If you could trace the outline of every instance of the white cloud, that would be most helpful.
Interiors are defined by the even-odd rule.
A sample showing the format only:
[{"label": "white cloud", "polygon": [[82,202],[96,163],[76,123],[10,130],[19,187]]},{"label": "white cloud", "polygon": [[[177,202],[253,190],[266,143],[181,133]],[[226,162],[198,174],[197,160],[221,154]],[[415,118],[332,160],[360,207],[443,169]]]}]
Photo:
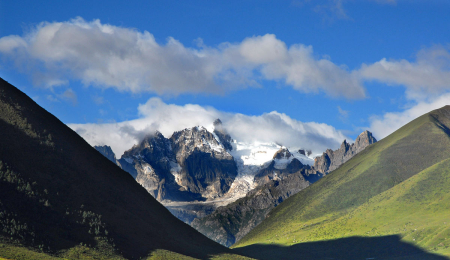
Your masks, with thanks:
[{"label": "white cloud", "polygon": [[416,118],[435,109],[437,109],[450,104],[450,53],[448,47],[437,45],[430,48],[424,48],[417,53],[415,61],[401,60],[388,60],[384,58],[379,61],[369,65],[363,64],[359,72],[362,78],[369,80],[375,80],[390,85],[401,85],[405,87],[406,98],[409,103],[408,107],[399,112],[388,112],[381,116],[373,116],[369,119],[370,123],[369,129],[373,132],[376,137],[380,139],[385,137]]},{"label": "white cloud", "polygon": [[24,47],[28,46],[27,45],[26,41],[20,37],[19,36],[11,35],[12,36],[7,36],[0,38],[0,52],[5,53],[10,53],[17,49]]},{"label": "white cloud", "polygon": [[[360,85],[360,80],[355,73],[348,73],[345,67],[336,65],[327,59],[314,59],[313,50],[311,46],[299,45],[293,45],[286,49],[284,43],[277,39],[272,35],[266,35],[255,40],[255,37],[243,41],[242,46],[247,47],[254,52],[247,52],[249,56],[243,56],[247,59],[261,64],[261,72],[265,78],[275,80],[283,80],[289,85],[293,86],[293,88],[303,92],[314,92],[323,91],[333,97],[342,96],[349,98],[361,98],[365,96],[365,89]],[[267,52],[267,46],[277,46],[269,48],[277,51]]]},{"label": "white cloud", "polygon": [[386,113],[382,116],[375,116],[370,118],[370,126],[369,128],[373,133],[379,140],[387,136],[406,124],[418,117],[433,110],[440,108],[446,105],[450,105],[450,93],[446,93],[430,100],[417,102],[414,106],[401,112],[392,112]]},{"label": "white cloud", "polygon": [[329,95],[350,98],[363,98],[365,91],[357,77],[343,66],[339,66],[326,59],[316,59],[311,46],[306,46],[299,44],[287,47],[285,43],[270,34],[250,37],[239,43],[223,43],[215,47],[204,46],[199,39],[199,48],[188,48],[170,36],[165,44],[158,44],[153,35],[147,31],[141,32],[134,29],[102,24],[98,19],[88,23],[80,17],[66,22],[43,22],[22,37],[18,36],[7,36],[0,39],[0,55],[9,58],[21,69],[31,74],[35,83],[50,87],[68,83],[66,79],[80,80],[86,84],[104,88],[113,87],[120,91],[141,92],[175,95],[182,93],[222,93],[230,90],[260,85],[260,80],[275,80],[282,81],[302,92],[324,92]]},{"label": "white cloud", "polygon": [[444,91],[450,90],[450,54],[447,48],[440,46],[434,46],[434,47],[423,49],[417,53],[415,62],[411,62],[407,60],[388,60],[384,58],[379,61],[369,65],[363,64],[359,72],[363,78],[370,80],[374,80],[392,85],[402,85],[407,87],[410,98],[418,97],[417,92],[434,94],[438,94]]},{"label": "white cloud", "polygon": [[233,138],[239,141],[250,142],[275,142],[291,148],[307,148],[318,154],[329,148],[337,148],[346,137],[332,126],[313,122],[304,123],[291,118],[285,114],[274,111],[257,116],[249,116],[241,114],[226,113],[211,107],[204,107],[197,105],[189,104],[182,106],[167,104],[158,98],[151,98],[145,104],[141,104],[138,109],[140,115],[139,119],[119,123],[99,124],[68,124],[71,128],[78,132],[82,137],[92,145],[110,145],[118,157],[147,135],[158,129],[165,137],[170,137],[173,132],[199,125],[212,129],[212,122],[219,117],[222,121],[224,126]]}]

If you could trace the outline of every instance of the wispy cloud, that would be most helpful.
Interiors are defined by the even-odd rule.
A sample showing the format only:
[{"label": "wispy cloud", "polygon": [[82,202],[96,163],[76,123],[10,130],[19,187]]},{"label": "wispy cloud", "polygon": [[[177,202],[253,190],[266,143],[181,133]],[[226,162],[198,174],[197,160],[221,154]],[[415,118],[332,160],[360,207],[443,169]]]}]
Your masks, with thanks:
[{"label": "wispy cloud", "polygon": [[331,21],[335,19],[335,18],[340,19],[349,19],[349,17],[346,12],[343,6],[343,0],[330,0],[326,2],[327,3],[317,5],[314,7],[314,11],[322,15],[326,19]]},{"label": "wispy cloud", "polygon": [[337,106],[339,115],[339,119],[342,121],[346,121],[348,119],[349,115],[349,111],[343,109],[339,106]]},{"label": "wispy cloud", "polygon": [[379,4],[383,4],[396,5],[397,1],[395,0],[313,0],[315,1],[309,0],[294,0],[290,2],[294,6],[299,7],[310,6],[314,12],[318,13],[323,17],[324,21],[333,22],[333,21],[342,19],[345,20],[351,20],[351,18],[348,14],[345,5],[357,2],[374,2]]},{"label": "wispy cloud", "polygon": [[222,93],[237,89],[260,86],[261,80],[275,80],[302,92],[323,92],[333,97],[360,98],[365,97],[365,91],[356,75],[344,66],[337,65],[327,59],[316,59],[312,47],[299,44],[289,46],[271,34],[249,37],[238,43],[225,42],[213,48],[200,43],[198,48],[188,48],[174,38],[169,37],[164,45],[157,43],[153,35],[147,31],[141,32],[134,29],[103,24],[98,20],[87,22],[80,17],[66,22],[43,22],[23,36],[7,36],[0,39],[0,56],[6,57],[18,67],[32,76],[36,84],[52,87],[68,83],[67,79],[80,80],[86,84],[104,88],[114,88],[120,91],[139,92],[151,92],[159,94],[177,95],[183,93]]},{"label": "wispy cloud", "polygon": [[64,100],[68,101],[73,104],[71,105],[76,105],[78,102],[77,96],[75,92],[71,89],[70,88],[66,90],[65,90],[59,97]]}]

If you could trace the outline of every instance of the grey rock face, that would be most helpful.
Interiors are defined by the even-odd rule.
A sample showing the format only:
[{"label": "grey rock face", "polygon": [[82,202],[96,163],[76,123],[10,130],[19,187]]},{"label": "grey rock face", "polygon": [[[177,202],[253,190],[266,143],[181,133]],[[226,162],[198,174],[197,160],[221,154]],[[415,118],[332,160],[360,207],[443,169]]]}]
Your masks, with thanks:
[{"label": "grey rock face", "polygon": [[160,201],[182,201],[203,200],[220,196],[227,192],[237,174],[237,167],[232,156],[226,150],[216,139],[214,135],[202,127],[195,127],[176,132],[168,139],[158,132],[145,138],[142,142],[125,152],[120,161],[123,169],[127,171],[151,194]]},{"label": "grey rock face", "polygon": [[105,145],[103,146],[94,146],[94,148],[98,151],[104,156],[112,162],[116,164],[120,167],[122,167],[121,166],[118,160],[116,159],[115,155],[110,146]]},{"label": "grey rock face", "polygon": [[315,159],[314,168],[319,171],[325,174],[334,170],[371,144],[376,142],[377,140],[373,137],[372,133],[366,130],[358,136],[354,144],[349,144],[345,139],[344,141],[339,149],[334,151],[330,149],[328,149],[324,152],[322,156]]},{"label": "grey rock face", "polygon": [[176,132],[172,135],[171,140],[176,158],[182,170],[180,171],[181,185],[191,192],[195,193],[199,193],[206,198],[213,198],[222,195],[228,191],[237,174],[237,166],[232,156],[224,148],[222,144],[217,141],[213,134],[202,127],[195,127]]},{"label": "grey rock face", "polygon": [[190,203],[190,204],[181,205],[177,206],[165,205],[168,210],[175,216],[179,219],[186,223],[190,225],[194,219],[201,218],[206,216],[212,213],[217,207],[213,204]]},{"label": "grey rock face", "polygon": [[[148,136],[140,143],[124,153],[124,154],[120,160],[124,170],[128,171],[131,175],[135,176],[137,182],[147,189],[151,195],[160,200],[167,199],[173,196],[167,196],[165,185],[173,186],[172,189],[177,190],[174,176],[170,173],[171,167],[171,162],[176,161],[172,150],[170,141],[164,137],[161,133],[157,132],[155,134]],[[163,194],[160,192],[164,191]]]},{"label": "grey rock face", "polygon": [[289,150],[285,148],[282,148],[276,152],[273,157],[273,159],[287,159],[291,158],[292,155]]}]

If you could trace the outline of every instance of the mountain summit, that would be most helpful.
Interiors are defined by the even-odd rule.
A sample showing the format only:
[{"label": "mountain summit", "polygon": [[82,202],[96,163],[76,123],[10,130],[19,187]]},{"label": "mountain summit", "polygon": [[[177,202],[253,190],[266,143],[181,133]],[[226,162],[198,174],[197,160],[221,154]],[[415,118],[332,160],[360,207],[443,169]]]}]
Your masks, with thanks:
[{"label": "mountain summit", "polygon": [[[189,201],[220,197],[228,191],[237,174],[237,166],[232,156],[218,140],[213,133],[209,132],[206,128],[197,126],[176,132],[168,139],[157,131],[123,154],[119,161],[123,169],[129,172],[149,193],[160,201]],[[227,137],[221,129],[223,136]]]},{"label": "mountain summit", "polygon": [[344,141],[339,149],[334,151],[330,149],[328,149],[324,152],[322,156],[315,159],[314,166],[315,169],[323,173],[331,172],[350,159],[355,155],[363,150],[368,146],[378,141],[373,137],[372,133],[366,130],[358,136],[353,144],[349,144],[345,139]]}]

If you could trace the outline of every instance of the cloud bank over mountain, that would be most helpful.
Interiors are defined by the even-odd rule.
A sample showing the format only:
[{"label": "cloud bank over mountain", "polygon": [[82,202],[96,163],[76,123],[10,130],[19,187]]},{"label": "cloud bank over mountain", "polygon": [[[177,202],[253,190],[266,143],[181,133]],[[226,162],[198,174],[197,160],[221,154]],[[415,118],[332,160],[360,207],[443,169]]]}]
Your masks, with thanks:
[{"label": "cloud bank over mountain", "polygon": [[204,107],[197,105],[189,104],[182,106],[164,103],[160,98],[151,98],[146,103],[139,106],[139,119],[115,123],[101,124],[68,124],[73,129],[92,145],[110,145],[117,156],[121,156],[124,152],[146,136],[157,130],[167,137],[171,136],[174,131],[196,126],[205,126],[211,130],[215,119],[220,118],[225,128],[235,140],[248,143],[261,142],[274,142],[292,148],[304,148],[311,149],[315,154],[319,154],[328,148],[336,149],[344,139],[350,140],[340,132],[330,125],[313,122],[304,123],[291,118],[285,114],[274,111],[257,116],[250,116],[242,114],[225,113],[212,107]]}]

